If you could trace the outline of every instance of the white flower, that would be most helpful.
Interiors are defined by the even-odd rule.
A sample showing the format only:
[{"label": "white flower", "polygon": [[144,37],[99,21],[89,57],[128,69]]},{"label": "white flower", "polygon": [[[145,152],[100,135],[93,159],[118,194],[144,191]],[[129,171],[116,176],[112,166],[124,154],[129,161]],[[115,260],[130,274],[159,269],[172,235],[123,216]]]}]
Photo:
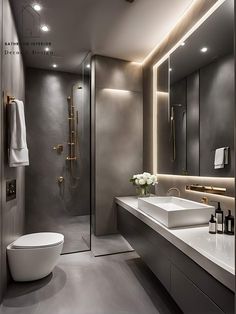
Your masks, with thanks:
[{"label": "white flower", "polygon": [[143,174],[143,178],[144,178],[148,179],[151,175],[150,173],[144,172]]},{"label": "white flower", "polygon": [[133,181],[132,182],[137,186],[150,185],[154,185],[158,183],[157,180],[157,175],[148,173],[149,172],[145,172],[142,174],[136,174],[132,176]]},{"label": "white flower", "polygon": [[146,181],[144,179],[140,179],[139,181],[139,185],[145,185]]},{"label": "white flower", "polygon": [[157,182],[157,176],[156,175],[152,175],[151,178],[153,182]]}]

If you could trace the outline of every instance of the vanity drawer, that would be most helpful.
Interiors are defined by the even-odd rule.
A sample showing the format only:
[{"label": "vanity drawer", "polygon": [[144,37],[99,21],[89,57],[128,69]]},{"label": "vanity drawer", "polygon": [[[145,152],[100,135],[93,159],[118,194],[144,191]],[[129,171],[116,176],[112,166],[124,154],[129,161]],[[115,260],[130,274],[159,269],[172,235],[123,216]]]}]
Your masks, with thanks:
[{"label": "vanity drawer", "polygon": [[190,280],[177,268],[173,264],[171,267],[171,290],[170,292],[172,296],[184,313],[195,314],[203,313],[208,314],[223,314],[224,312],[206,295]]}]

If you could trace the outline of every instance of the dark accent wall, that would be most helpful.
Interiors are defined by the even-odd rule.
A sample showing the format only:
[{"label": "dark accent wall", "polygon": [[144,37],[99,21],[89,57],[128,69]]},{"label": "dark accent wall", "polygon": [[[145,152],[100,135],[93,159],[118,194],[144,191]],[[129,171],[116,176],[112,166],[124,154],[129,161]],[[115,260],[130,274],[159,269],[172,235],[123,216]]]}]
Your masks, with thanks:
[{"label": "dark accent wall", "polygon": [[193,73],[187,77],[187,140],[186,144],[187,162],[187,171],[188,175],[198,176],[200,172],[199,158],[200,150],[200,142],[199,144],[200,138],[199,121],[200,117],[199,110],[199,71]]},{"label": "dark accent wall", "polygon": [[[30,155],[30,165],[27,169],[26,174],[26,232],[55,231],[63,233],[64,228],[74,216],[86,215],[90,214],[90,106],[85,99],[89,99],[90,88],[87,81],[82,82],[81,76],[74,74],[57,71],[50,71],[31,68],[27,68],[26,75],[26,117],[28,137],[28,143]],[[72,180],[69,169],[69,162],[65,160],[68,155],[68,139],[69,135],[68,112],[68,104],[67,97],[72,95],[72,88],[75,83],[74,93],[74,100],[75,110],[79,110],[78,129],[78,144],[77,155],[78,157],[73,174],[78,179]],[[63,144],[64,148],[62,154],[58,154],[52,147],[58,144]],[[56,178],[63,176],[65,180],[63,184],[59,185]],[[76,89],[79,85],[83,89]]]},{"label": "dark accent wall", "polygon": [[[14,241],[18,237],[24,233],[24,217],[25,213],[24,194],[24,185],[25,167],[13,168],[8,168],[7,147],[6,142],[7,130],[5,96],[0,110],[1,124],[0,132],[1,136],[0,140],[1,154],[1,220],[1,241],[0,288],[0,299],[1,301],[5,292],[7,284],[10,279],[7,264],[6,249],[7,245]],[[25,89],[24,84],[24,67],[21,54],[13,55],[5,55],[4,52],[1,56],[1,85],[2,91],[6,92],[24,101],[24,93]],[[0,27],[3,27],[2,32],[0,32],[1,44],[4,50],[5,48],[5,42],[18,42],[18,36],[11,8],[8,0],[0,1],[1,10],[0,17]],[[17,185],[17,198],[6,203],[6,179],[16,179]],[[12,47],[7,49],[13,50]]]},{"label": "dark accent wall", "polygon": [[[156,75],[157,75],[157,92],[155,96],[157,97],[157,124],[158,128],[157,137],[157,167],[159,173],[173,173],[173,164],[172,160],[173,156],[173,142],[171,136],[171,128],[170,124],[171,122],[170,118],[169,101],[169,95],[168,90],[169,92],[169,60],[167,60],[158,67]],[[146,141],[145,135],[144,142]],[[143,133],[145,134],[145,128]],[[163,151],[165,152],[163,155]]]},{"label": "dark accent wall", "polygon": [[[234,177],[234,107],[235,101],[234,96],[235,92],[234,87],[234,55],[228,55],[208,65],[200,70],[200,174],[204,176]],[[214,169],[214,160],[215,148],[226,147],[227,145],[229,148],[229,164],[222,169]]]},{"label": "dark accent wall", "polygon": [[[186,120],[187,108],[186,93],[186,89],[187,83],[185,78],[175,83],[170,85],[170,108],[172,108],[174,117],[173,122],[174,122],[173,129],[174,134],[171,139],[172,151],[172,161],[171,159],[172,166],[172,170],[171,174],[185,174],[186,168],[187,168],[186,161]],[[175,136],[175,147],[176,153],[174,159],[174,140],[173,136]],[[160,171],[159,173],[165,173]]]},{"label": "dark accent wall", "polygon": [[117,232],[114,197],[118,195],[131,195],[135,193],[135,189],[129,181],[131,175],[142,172],[143,131],[142,80],[142,70],[141,66],[131,62],[100,56],[94,56],[92,64],[93,77],[92,84],[93,99],[92,106],[92,129],[93,173],[92,178],[93,190],[93,208],[94,220],[93,227],[96,235],[102,235]]},{"label": "dark accent wall", "polygon": [[[173,164],[172,160],[173,156],[173,143],[171,139],[170,119],[168,107],[168,94],[159,93],[161,94],[157,94],[158,99],[157,106],[157,124],[158,128],[157,137],[157,157],[156,155],[157,161],[158,173],[169,173],[169,174],[173,173]],[[145,137],[144,140],[145,142]]]}]

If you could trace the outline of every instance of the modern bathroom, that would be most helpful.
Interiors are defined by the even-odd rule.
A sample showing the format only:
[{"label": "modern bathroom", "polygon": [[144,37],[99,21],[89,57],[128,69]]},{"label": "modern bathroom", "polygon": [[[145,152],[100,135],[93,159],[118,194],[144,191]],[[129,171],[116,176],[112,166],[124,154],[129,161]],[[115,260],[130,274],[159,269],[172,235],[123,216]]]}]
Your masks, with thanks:
[{"label": "modern bathroom", "polygon": [[235,0],[0,0],[0,34],[2,51],[0,61],[1,78],[0,143],[0,314],[210,314],[235,313],[235,87]]}]

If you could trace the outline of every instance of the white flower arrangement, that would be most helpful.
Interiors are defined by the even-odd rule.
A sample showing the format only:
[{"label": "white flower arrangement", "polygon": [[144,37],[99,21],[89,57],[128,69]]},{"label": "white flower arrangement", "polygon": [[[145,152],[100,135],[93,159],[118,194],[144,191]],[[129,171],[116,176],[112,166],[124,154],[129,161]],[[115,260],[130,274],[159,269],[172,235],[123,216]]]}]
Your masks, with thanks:
[{"label": "white flower arrangement", "polygon": [[157,175],[152,174],[145,172],[143,174],[139,174],[133,175],[133,176],[130,180],[139,190],[139,195],[141,196],[145,196],[149,195],[149,189],[151,185],[153,185],[158,184],[157,177]]}]

